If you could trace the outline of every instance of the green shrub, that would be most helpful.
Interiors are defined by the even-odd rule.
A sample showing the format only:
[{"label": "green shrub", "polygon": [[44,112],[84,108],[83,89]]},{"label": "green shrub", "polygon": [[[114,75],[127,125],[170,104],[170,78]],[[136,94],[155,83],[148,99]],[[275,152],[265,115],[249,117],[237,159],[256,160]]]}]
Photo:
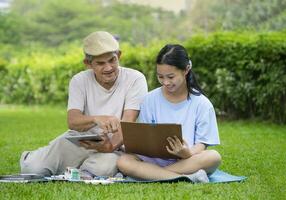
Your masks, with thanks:
[{"label": "green shrub", "polygon": [[206,92],[212,100],[216,108],[220,111],[235,117],[249,117],[258,116],[264,119],[270,119],[279,122],[286,122],[286,109],[285,105],[286,95],[286,35],[281,33],[263,34],[253,34],[226,33],[222,34],[215,34],[205,39],[200,36],[194,37],[185,44],[191,55],[194,65],[194,69],[198,74],[201,81]]},{"label": "green shrub", "polygon": [[121,65],[124,66],[134,68],[140,71],[146,76],[149,89],[149,90],[154,88],[158,86],[156,75],[155,66],[156,68],[155,58],[160,49],[164,44],[162,41],[158,41],[155,43],[149,44],[148,47],[138,46],[133,47],[128,44],[126,44],[122,45],[122,52],[123,52],[121,61]]},{"label": "green shrub", "polygon": [[55,52],[47,52],[43,51],[35,52],[31,52],[20,56],[14,59],[5,67],[0,68],[0,77],[4,77],[0,80],[1,86],[0,95],[1,99],[1,103],[31,104],[61,103],[66,103],[67,99],[67,93],[69,81],[72,76],[85,68],[82,62],[82,54],[81,49],[77,48],[69,49],[64,55],[60,55]]},{"label": "green shrub", "polygon": [[[210,98],[219,114],[224,114],[231,117],[247,118],[252,117],[258,117],[278,122],[286,123],[286,92],[285,88],[286,84],[286,33],[269,33],[265,34],[235,33],[217,33],[209,36],[196,35],[189,38],[190,39],[182,43],[188,50],[193,63],[193,70],[197,75],[200,83],[208,97]],[[66,103],[67,99],[68,83],[72,76],[78,72],[85,69],[82,63],[83,55],[80,45],[70,45],[56,50],[40,49],[23,51],[13,56],[5,54],[0,50],[1,57],[0,62],[0,103],[9,103],[40,104],[53,103]],[[122,53],[121,65],[137,69],[146,75],[149,87],[149,90],[159,86],[157,81],[155,69],[155,58],[158,52],[167,42],[165,41],[154,41],[146,46],[139,45],[133,46],[126,44],[121,44]],[[168,43],[173,43],[177,41],[168,41]]]}]

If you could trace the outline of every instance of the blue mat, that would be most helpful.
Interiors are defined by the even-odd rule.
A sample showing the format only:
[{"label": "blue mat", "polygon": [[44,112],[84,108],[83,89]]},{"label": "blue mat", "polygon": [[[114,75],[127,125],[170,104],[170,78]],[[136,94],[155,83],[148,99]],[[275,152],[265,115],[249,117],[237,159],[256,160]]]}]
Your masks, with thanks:
[{"label": "blue mat", "polygon": [[227,173],[220,170],[216,170],[213,174],[209,176],[209,179],[211,183],[218,183],[235,182],[240,182],[248,178],[244,176],[235,176]]},{"label": "blue mat", "polygon": [[[240,182],[246,179],[248,177],[242,176],[235,176],[227,173],[220,170],[216,170],[213,174],[209,176],[210,183],[219,183],[236,182]],[[164,183],[174,183],[183,181],[188,182],[192,182],[189,178],[185,176],[181,176],[173,179],[155,180],[151,181],[147,180],[140,180],[129,177],[128,176],[125,180],[117,181],[115,182],[130,183],[153,183],[157,182]]]}]

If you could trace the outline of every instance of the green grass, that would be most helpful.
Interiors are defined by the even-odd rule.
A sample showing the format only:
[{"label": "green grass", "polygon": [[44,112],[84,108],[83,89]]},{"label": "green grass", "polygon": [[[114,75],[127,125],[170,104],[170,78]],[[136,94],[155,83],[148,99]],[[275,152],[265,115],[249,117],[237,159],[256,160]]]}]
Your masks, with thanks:
[{"label": "green grass", "polygon": [[[212,184],[198,184],[194,185],[189,183],[161,184],[124,184],[102,185],[89,185],[81,183],[65,183],[67,182],[24,184],[0,184],[0,199],[173,199],[265,199],[286,199],[286,152],[286,126],[281,126],[266,122],[248,121],[220,121],[219,126],[221,142],[221,146],[215,148],[222,154],[223,162],[220,169],[235,175],[243,175],[249,177],[244,183]],[[44,145],[67,129],[65,108],[59,107],[48,107],[0,106],[0,174],[8,174],[19,173],[19,158],[22,151],[27,150],[31,150]]]}]

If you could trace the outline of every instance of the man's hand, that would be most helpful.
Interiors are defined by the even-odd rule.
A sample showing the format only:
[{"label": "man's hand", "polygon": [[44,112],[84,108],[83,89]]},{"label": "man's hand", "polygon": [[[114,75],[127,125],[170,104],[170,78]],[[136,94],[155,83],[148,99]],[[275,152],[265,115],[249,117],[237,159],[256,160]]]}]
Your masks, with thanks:
[{"label": "man's hand", "polygon": [[98,142],[88,140],[84,140],[80,141],[81,146],[85,147],[87,149],[91,149],[99,151],[97,152],[108,153],[113,152],[113,146],[109,138],[107,137],[109,136],[103,135],[102,137],[102,141]]},{"label": "man's hand", "polygon": [[117,117],[111,116],[102,115],[100,116],[95,116],[94,119],[94,123],[98,125],[102,130],[103,128],[103,133],[107,134],[108,133],[113,133],[117,131],[120,126],[120,121]]},{"label": "man's hand", "polygon": [[103,115],[95,116],[90,116],[84,115],[80,110],[74,109],[72,109],[68,111],[68,126],[71,130],[75,130],[81,132],[87,131],[93,127],[97,125],[99,125],[99,127],[103,129],[104,133],[116,132],[119,128],[120,122],[118,118],[114,116]]},{"label": "man's hand", "polygon": [[[82,131],[86,131],[95,126],[95,125],[99,125],[99,127],[103,129],[103,141],[99,142],[89,141],[80,141],[81,145],[87,149],[93,149],[99,152],[111,152],[119,148],[123,143],[122,132],[119,119],[113,116],[101,115],[103,116],[86,116],[82,114],[79,110],[71,110],[67,113],[69,113],[69,123],[74,122],[70,124],[72,124],[73,130]],[[122,121],[127,121],[132,122],[136,121],[139,111],[137,110],[124,110],[122,118]],[[113,134],[110,140],[107,136],[107,133],[113,133]]]},{"label": "man's hand", "polygon": [[168,137],[167,139],[168,143],[169,141],[170,149],[169,146],[166,146],[166,148],[169,153],[177,156],[184,159],[191,157],[192,155],[188,146],[186,142],[186,141],[181,142],[177,136],[173,136],[175,137]]}]

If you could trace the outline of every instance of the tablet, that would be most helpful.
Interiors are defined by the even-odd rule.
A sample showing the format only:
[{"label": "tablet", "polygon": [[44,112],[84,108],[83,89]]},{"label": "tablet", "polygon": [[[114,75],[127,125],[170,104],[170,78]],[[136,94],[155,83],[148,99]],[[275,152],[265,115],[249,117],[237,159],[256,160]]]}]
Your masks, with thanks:
[{"label": "tablet", "polygon": [[65,136],[66,139],[78,146],[81,146],[79,142],[79,141],[86,140],[97,142],[99,142],[103,140],[100,135],[91,134],[89,135],[81,135],[69,136]]},{"label": "tablet", "polygon": [[177,136],[182,143],[182,133],[180,124],[169,124],[155,123],[157,124],[149,123],[143,123],[125,122],[121,122],[121,125],[123,137],[123,141],[125,148],[126,153],[133,153],[152,157],[168,159],[169,158],[179,158],[176,156],[171,154],[166,150],[166,146],[169,145],[167,138],[170,137]]}]

